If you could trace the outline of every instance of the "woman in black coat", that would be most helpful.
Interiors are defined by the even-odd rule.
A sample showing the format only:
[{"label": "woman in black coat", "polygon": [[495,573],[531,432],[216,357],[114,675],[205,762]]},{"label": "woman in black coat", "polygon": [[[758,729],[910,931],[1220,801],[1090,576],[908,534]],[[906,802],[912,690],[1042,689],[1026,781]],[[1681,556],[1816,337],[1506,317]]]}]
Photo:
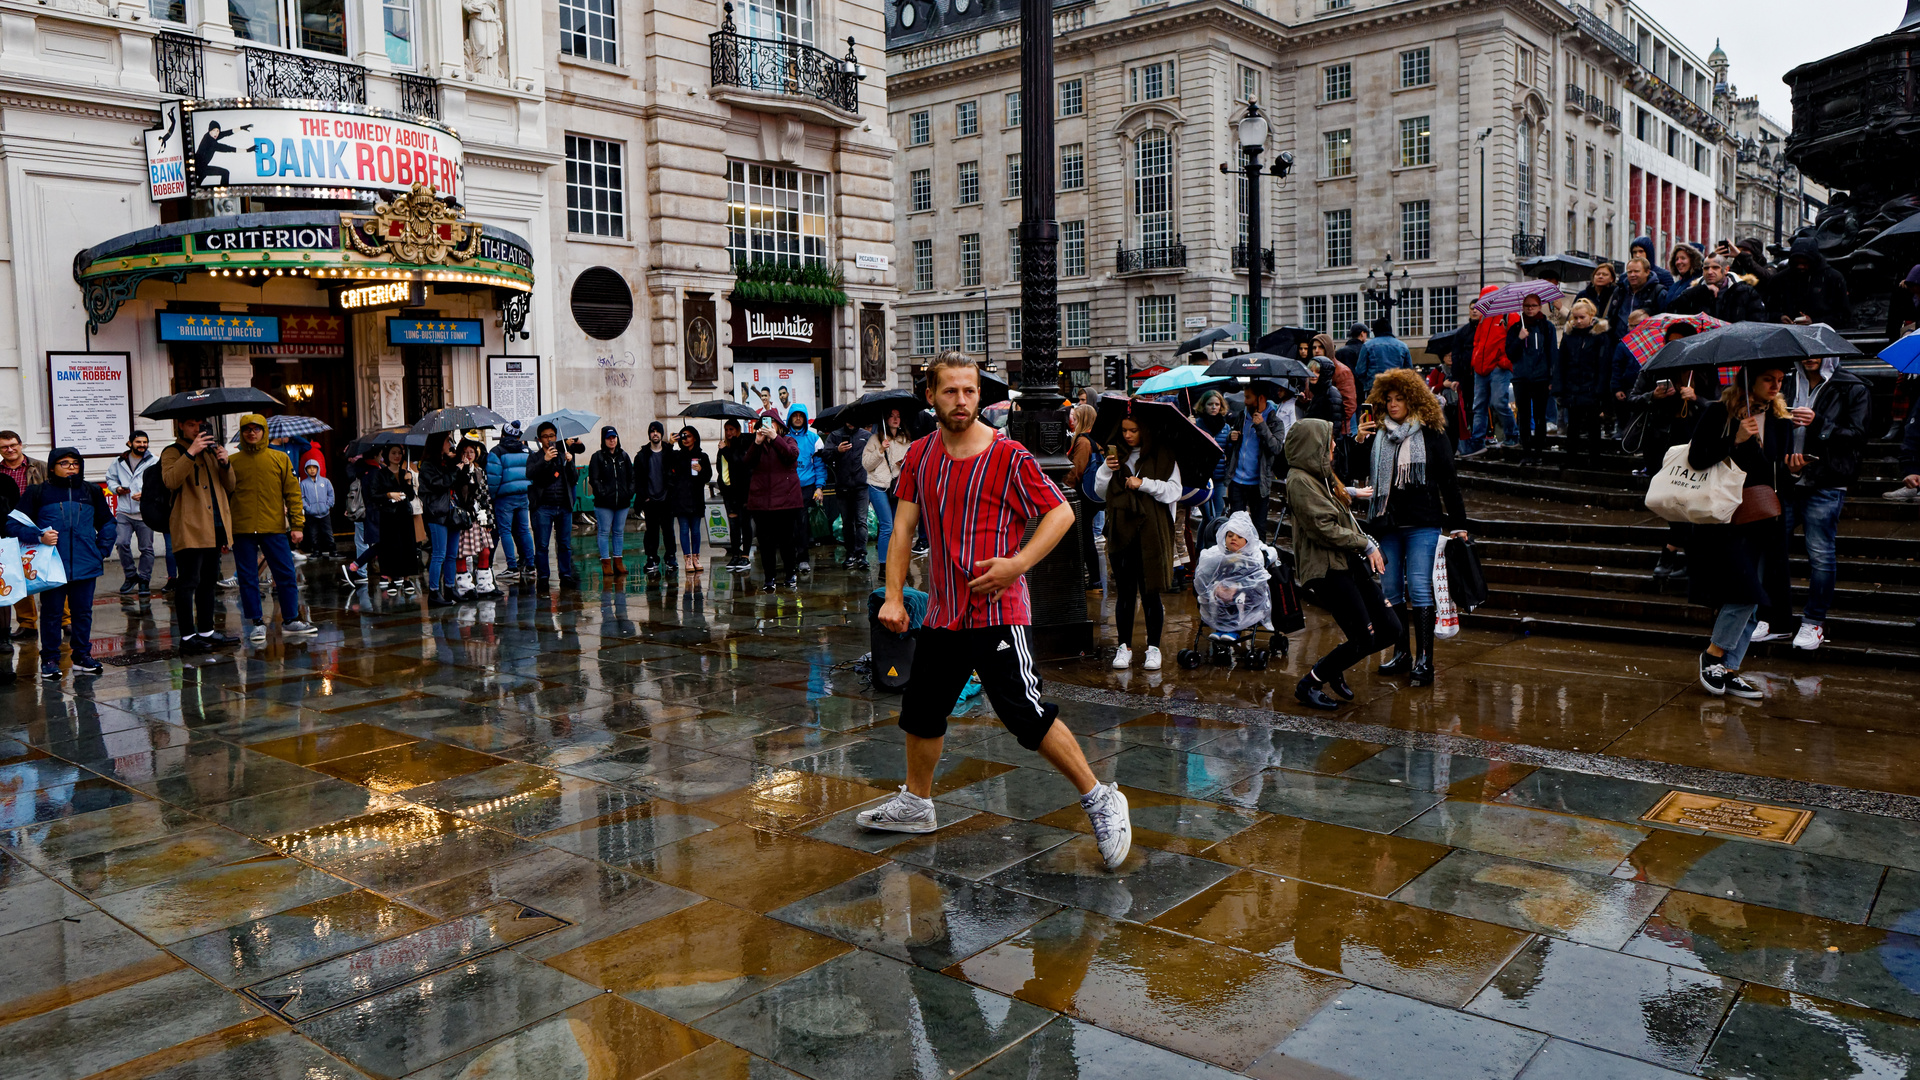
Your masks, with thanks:
[{"label": "woman in black coat", "polygon": [[1702,472],[1728,460],[1745,472],[1741,505],[1730,524],[1694,525],[1688,547],[1691,603],[1718,608],[1711,640],[1699,659],[1700,682],[1709,693],[1755,699],[1765,696],[1760,687],[1737,674],[1758,623],[1758,612],[1772,602],[1784,603],[1788,580],[1786,538],[1777,491],[1777,472],[1789,447],[1793,424],[1780,391],[1787,361],[1758,361],[1748,365],[1736,381],[1702,411],[1688,453],[1688,467]]},{"label": "woman in black coat", "polygon": [[1615,342],[1608,321],[1600,317],[1594,301],[1582,298],[1572,305],[1568,327],[1553,361],[1552,394],[1561,402],[1570,464],[1579,467],[1598,468],[1601,449],[1601,410],[1611,398],[1613,352]]},{"label": "woman in black coat", "polygon": [[420,570],[418,545],[415,536],[413,501],[416,494],[412,472],[408,470],[406,448],[401,445],[387,448],[386,467],[375,471],[370,478],[374,500],[369,506],[369,514],[379,513],[379,561],[383,591],[393,593],[403,590],[409,594],[417,591],[411,577]]},{"label": "woman in black coat", "polygon": [[708,486],[715,481],[711,458],[702,448],[698,432],[690,425],[682,428],[676,437],[677,445],[667,452],[667,479],[669,508],[676,522],[686,572],[694,576],[702,571],[699,553]]},{"label": "woman in black coat", "polygon": [[603,579],[625,577],[624,546],[626,524],[636,493],[635,471],[633,461],[621,445],[617,429],[610,425],[602,428],[602,446],[589,460],[589,487],[593,498],[596,523],[596,537]]},{"label": "woman in black coat", "polygon": [[430,608],[452,604],[455,588],[455,548],[464,524],[452,490],[456,481],[455,441],[451,432],[440,432],[429,436],[418,474],[418,490],[430,546],[427,579],[427,593]]}]

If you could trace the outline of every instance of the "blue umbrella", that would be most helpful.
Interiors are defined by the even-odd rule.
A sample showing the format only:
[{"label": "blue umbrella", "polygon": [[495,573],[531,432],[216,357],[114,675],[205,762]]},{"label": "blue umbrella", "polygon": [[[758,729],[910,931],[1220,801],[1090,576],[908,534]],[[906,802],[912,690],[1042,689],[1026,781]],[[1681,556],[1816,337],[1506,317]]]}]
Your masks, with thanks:
[{"label": "blue umbrella", "polygon": [[1214,385],[1233,381],[1231,377],[1207,375],[1208,364],[1190,364],[1157,374],[1142,382],[1136,392],[1143,395],[1150,395]]},{"label": "blue umbrella", "polygon": [[587,435],[599,424],[599,415],[572,409],[561,409],[523,422],[523,429],[528,432],[537,432],[541,424],[550,422],[555,425],[557,437],[563,440],[579,438]]},{"label": "blue umbrella", "polygon": [[1901,338],[1880,351],[1877,357],[1903,374],[1920,374],[1920,332],[1915,332]]}]

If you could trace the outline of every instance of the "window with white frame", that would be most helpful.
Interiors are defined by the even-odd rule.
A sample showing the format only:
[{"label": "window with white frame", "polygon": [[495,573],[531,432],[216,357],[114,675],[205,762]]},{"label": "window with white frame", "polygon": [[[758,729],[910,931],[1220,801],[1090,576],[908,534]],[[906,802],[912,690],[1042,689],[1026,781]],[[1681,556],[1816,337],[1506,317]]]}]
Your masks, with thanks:
[{"label": "window with white frame", "polygon": [[823,174],[736,161],[730,163],[729,205],[730,209],[730,252],[735,261],[772,261],[792,265],[825,263],[828,258],[827,223],[827,177]]},{"label": "window with white frame", "polygon": [[1595,147],[1590,143],[1584,147],[1584,188],[1590,194],[1597,193],[1597,155]]},{"label": "window with white frame", "polygon": [[1341,333],[1359,319],[1359,293],[1334,294],[1330,299],[1331,303],[1331,311],[1330,315],[1333,332]]},{"label": "window with white frame", "polygon": [[1080,220],[1062,222],[1060,228],[1060,276],[1065,277],[1082,277],[1087,275],[1085,221]]},{"label": "window with white frame", "polygon": [[1426,260],[1432,258],[1430,200],[1418,200],[1400,203],[1400,260],[1405,261]]},{"label": "window with white frame", "polygon": [[1060,308],[1062,339],[1063,346],[1071,348],[1084,348],[1090,346],[1090,302],[1063,303]]},{"label": "window with white frame", "polygon": [[1144,343],[1161,343],[1174,341],[1177,333],[1177,297],[1170,295],[1160,296],[1145,296],[1137,298],[1137,339]]},{"label": "window with white frame", "polygon": [[932,210],[931,175],[930,169],[917,169],[910,172],[910,184],[911,212],[925,212]]},{"label": "window with white frame", "polygon": [[174,23],[185,23],[187,19],[185,0],[148,0],[150,17],[156,20]]},{"label": "window with white frame", "polygon": [[957,168],[957,204],[962,205],[976,204],[980,201],[978,162],[961,162]]},{"label": "window with white frame", "polygon": [[1565,162],[1565,181],[1568,186],[1575,186],[1577,182],[1577,147],[1576,140],[1571,136],[1567,136],[1565,140],[1566,153]]},{"label": "window with white frame", "polygon": [[1239,101],[1252,101],[1257,100],[1260,94],[1260,71],[1251,65],[1238,65],[1239,86],[1240,90]]},{"label": "window with white frame", "polygon": [[981,248],[980,233],[967,233],[959,235],[960,269],[960,283],[962,287],[978,287],[981,282]]},{"label": "window with white frame", "polygon": [[[417,27],[414,0],[382,0],[382,19],[384,50],[390,63],[397,69],[413,70],[420,61],[417,51]],[[173,0],[183,8],[183,0]]]},{"label": "window with white frame", "polygon": [[1007,231],[1007,252],[1008,278],[1010,282],[1016,283],[1021,282],[1023,262],[1023,254],[1019,239],[1018,228],[1012,228]]},{"label": "window with white frame", "polygon": [[1059,189],[1064,190],[1079,190],[1085,187],[1084,151],[1082,143],[1073,143],[1062,146],[1059,179]]},{"label": "window with white frame", "polygon": [[[349,18],[347,0],[228,0],[229,19],[235,36],[243,40],[292,49],[343,56],[349,53],[348,23]],[[185,12],[183,8],[177,21],[184,21]]]},{"label": "window with white frame", "polygon": [[1175,76],[1175,61],[1170,60],[1134,67],[1129,70],[1129,102],[1151,101],[1178,95]]},{"label": "window with white frame", "polygon": [[934,315],[913,315],[912,320],[912,338],[911,351],[913,355],[933,355],[937,350],[936,320]]},{"label": "window with white frame", "polygon": [[960,312],[943,312],[938,314],[938,346],[940,351],[961,350],[965,341],[963,334],[963,321]]},{"label": "window with white frame", "polygon": [[1302,296],[1301,301],[1301,325],[1316,332],[1325,333],[1329,331],[1327,296]]},{"label": "window with white frame", "polygon": [[1614,176],[1614,156],[1611,152],[1603,154],[1603,194],[1606,199],[1610,200],[1615,197]]},{"label": "window with white frame", "polygon": [[1422,288],[1409,288],[1401,290],[1396,298],[1399,302],[1396,308],[1396,331],[1401,337],[1425,336],[1427,332],[1426,290]]},{"label": "window with white frame", "polygon": [[1341,209],[1323,212],[1323,227],[1324,241],[1323,245],[1324,265],[1328,267],[1351,267],[1353,260],[1352,209]]},{"label": "window with white frame", "polygon": [[1421,116],[1401,120],[1399,124],[1400,138],[1400,149],[1399,158],[1401,168],[1427,166],[1432,163],[1432,142],[1430,116]]},{"label": "window with white frame", "polygon": [[978,134],[978,106],[976,101],[965,101],[957,104],[955,108],[956,132],[956,137],[966,137]]},{"label": "window with white frame", "polygon": [[1421,47],[1415,49],[1404,51],[1399,54],[1400,88],[1410,88],[1424,86],[1431,83],[1431,47]]},{"label": "window with white frame", "polygon": [[930,143],[931,136],[930,123],[930,114],[926,109],[913,112],[909,116],[909,146],[926,145]]},{"label": "window with white frame", "polygon": [[[607,64],[617,64],[619,60],[617,41],[616,0],[559,0],[559,24],[562,54]],[[245,0],[228,0],[233,3]]]},{"label": "window with white frame", "polygon": [[568,231],[573,234],[625,238],[623,143],[569,134],[565,138]]},{"label": "window with white frame", "polygon": [[964,313],[964,351],[975,353],[983,353],[987,351],[987,314],[983,311],[969,310]]},{"label": "window with white frame", "polygon": [[1018,351],[1022,349],[1022,313],[1020,307],[1007,308],[1007,346],[1010,351]]},{"label": "window with white frame", "polygon": [[1022,100],[1020,91],[1014,91],[1006,94],[1004,99],[1005,113],[1005,127],[1018,127],[1022,125]]},{"label": "window with white frame", "polygon": [[1597,244],[1598,232],[1596,215],[1589,213],[1585,225],[1585,250],[1591,255],[1597,251]]},{"label": "window with white frame", "polygon": [[[1230,308],[1229,321],[1250,328],[1252,321],[1250,315],[1252,308],[1248,296],[1244,294],[1231,294],[1230,299]],[[1269,328],[1272,324],[1269,314],[1271,307],[1271,298],[1263,297],[1261,301],[1261,325]],[[1238,340],[1247,340],[1250,335],[1249,331],[1239,336]]]},{"label": "window with white frame", "polygon": [[[815,44],[815,21],[814,0],[745,0],[745,33],[752,38],[810,45]],[[782,63],[792,63],[782,58]]]},{"label": "window with white frame", "polygon": [[1459,292],[1457,286],[1444,286],[1427,289],[1427,308],[1430,334],[1442,333],[1458,326],[1460,322],[1459,305]]},{"label": "window with white frame", "polygon": [[1352,68],[1351,62],[1328,65],[1323,71],[1323,101],[1330,102],[1349,100],[1353,97]]},{"label": "window with white frame", "polygon": [[1023,190],[1023,178],[1022,155],[1017,153],[1007,155],[1005,167],[1006,197],[1011,198],[1020,198]]},{"label": "window with white frame", "polygon": [[1155,129],[1144,132],[1135,145],[1134,162],[1134,215],[1136,230],[1142,248],[1166,247],[1172,244],[1174,235],[1171,193],[1172,170],[1171,161],[1171,140],[1166,132]]},{"label": "window with white frame", "polygon": [[1516,46],[1516,82],[1522,85],[1531,85],[1533,81],[1533,52],[1525,46]]},{"label": "window with white frame", "polygon": [[917,239],[912,241],[913,281],[913,291],[928,291],[934,288],[934,277],[932,243],[932,239]]},{"label": "window with white frame", "polygon": [[1353,175],[1353,139],[1350,127],[1323,133],[1323,176],[1330,178],[1347,177]]},{"label": "window with white frame", "polygon": [[1059,85],[1059,115],[1063,117],[1077,116],[1082,114],[1084,107],[1084,97],[1083,80],[1076,78],[1062,81]]}]

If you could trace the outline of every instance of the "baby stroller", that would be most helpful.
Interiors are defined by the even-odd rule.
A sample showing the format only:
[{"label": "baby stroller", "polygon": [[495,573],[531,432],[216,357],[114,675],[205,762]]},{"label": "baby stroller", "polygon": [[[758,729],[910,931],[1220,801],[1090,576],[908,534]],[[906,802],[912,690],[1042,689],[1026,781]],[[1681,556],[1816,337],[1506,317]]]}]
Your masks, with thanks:
[{"label": "baby stroller", "polygon": [[[1217,666],[1237,666],[1264,671],[1274,654],[1286,659],[1290,645],[1284,631],[1276,628],[1275,614],[1297,604],[1290,589],[1291,573],[1279,553],[1256,538],[1250,517],[1242,511],[1211,519],[1201,526],[1201,536],[1209,540],[1196,563],[1195,584],[1200,616],[1191,647],[1180,650],[1175,658],[1183,669],[1196,670],[1204,661]],[[1240,558],[1229,560],[1224,537],[1231,523],[1234,533],[1250,539]],[[1225,583],[1240,593],[1231,601],[1223,601],[1212,592],[1215,586]],[[1269,631],[1268,645],[1258,646],[1258,632]],[[1245,559],[1248,549],[1258,553]]]}]

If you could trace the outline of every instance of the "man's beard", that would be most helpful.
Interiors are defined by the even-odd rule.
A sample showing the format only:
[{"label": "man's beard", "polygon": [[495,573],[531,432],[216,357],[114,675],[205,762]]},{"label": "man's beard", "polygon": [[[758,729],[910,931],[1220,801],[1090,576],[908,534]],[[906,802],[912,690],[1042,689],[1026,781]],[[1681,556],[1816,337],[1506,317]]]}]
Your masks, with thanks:
[{"label": "man's beard", "polygon": [[950,433],[959,434],[963,433],[970,428],[976,419],[976,415],[974,411],[963,408],[952,412],[940,414],[940,421],[943,428]]}]

